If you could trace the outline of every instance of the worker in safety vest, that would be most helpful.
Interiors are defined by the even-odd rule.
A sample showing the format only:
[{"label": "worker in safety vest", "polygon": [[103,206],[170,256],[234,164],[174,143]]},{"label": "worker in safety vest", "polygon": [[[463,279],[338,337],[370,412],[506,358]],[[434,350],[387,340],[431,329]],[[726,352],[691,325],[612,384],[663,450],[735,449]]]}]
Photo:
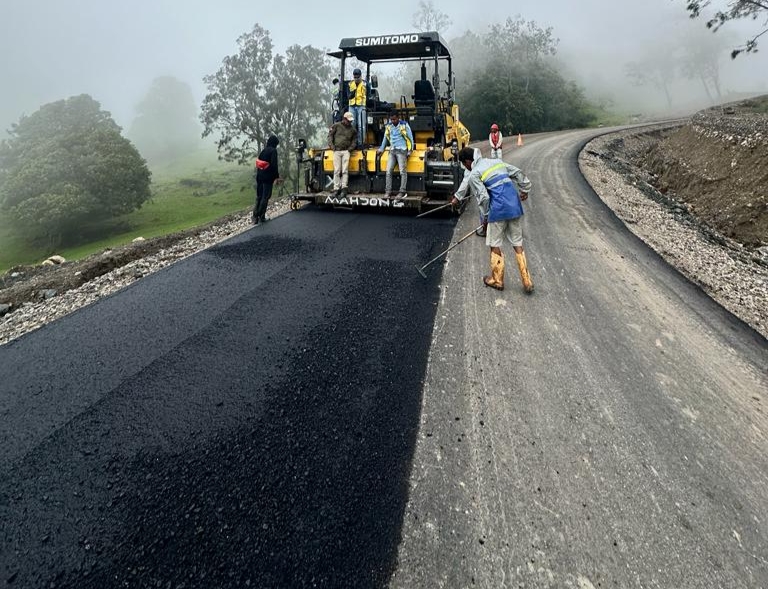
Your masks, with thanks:
[{"label": "worker in safety vest", "polygon": [[353,69],[353,80],[348,82],[349,110],[353,115],[353,124],[357,130],[357,144],[361,147],[365,147],[365,141],[367,124],[366,117],[366,105],[367,95],[366,82],[362,78],[362,74],[359,68]]},{"label": "worker in safety vest", "polygon": [[501,133],[497,124],[493,123],[491,126],[489,137],[490,149],[490,158],[502,159],[502,148],[503,138]]},{"label": "worker in safety vest", "polygon": [[[487,231],[487,200],[485,203],[481,203],[478,198],[478,209],[480,225],[475,232],[479,237],[485,237]],[[462,181],[457,193],[464,195],[467,197],[472,193],[469,189],[469,178],[471,170],[465,169]],[[473,148],[474,154],[474,161],[478,160],[483,156],[479,148]],[[481,195],[475,195],[476,198]]]},{"label": "worker in safety vest", "polygon": [[382,142],[376,154],[381,154],[389,143],[390,149],[385,180],[385,198],[390,198],[392,187],[392,179],[395,162],[399,166],[401,180],[397,199],[402,199],[406,197],[407,179],[407,161],[414,148],[414,139],[412,131],[408,123],[401,120],[398,113],[393,111],[390,116],[390,123],[387,124]]},{"label": "worker in safety vest", "polygon": [[486,158],[478,158],[472,148],[466,147],[458,153],[458,159],[470,173],[466,188],[461,187],[452,200],[455,207],[471,193],[475,194],[482,209],[488,211],[487,219],[488,223],[486,242],[490,249],[491,274],[482,278],[486,286],[499,290],[504,290],[504,277],[505,263],[501,247],[505,239],[513,246],[524,289],[529,294],[535,290],[528,268],[523,243],[522,221],[523,209],[522,202],[527,200],[532,183],[519,168],[498,159]]}]

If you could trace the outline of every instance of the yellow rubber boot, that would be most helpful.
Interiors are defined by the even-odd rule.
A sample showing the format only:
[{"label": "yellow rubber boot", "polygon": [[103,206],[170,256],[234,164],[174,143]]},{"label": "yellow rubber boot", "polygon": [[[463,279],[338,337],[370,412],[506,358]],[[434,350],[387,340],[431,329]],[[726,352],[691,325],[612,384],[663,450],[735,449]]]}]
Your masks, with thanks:
[{"label": "yellow rubber boot", "polygon": [[500,291],[504,289],[504,258],[503,254],[496,254],[492,250],[490,254],[491,266],[491,276],[485,276],[483,279],[485,285]]},{"label": "yellow rubber boot", "polygon": [[531,294],[534,290],[534,285],[532,279],[528,270],[526,257],[524,252],[516,252],[515,254],[525,293]]}]

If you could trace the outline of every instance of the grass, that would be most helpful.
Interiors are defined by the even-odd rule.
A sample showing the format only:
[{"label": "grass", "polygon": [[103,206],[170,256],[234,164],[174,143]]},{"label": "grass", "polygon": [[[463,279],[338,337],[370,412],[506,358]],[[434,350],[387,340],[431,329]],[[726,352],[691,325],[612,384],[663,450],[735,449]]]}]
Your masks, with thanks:
[{"label": "grass", "polygon": [[59,248],[53,251],[43,246],[34,246],[27,243],[8,220],[0,217],[0,273],[18,265],[30,265],[38,263],[53,254],[60,254],[68,260],[76,260],[109,247],[116,247],[128,243],[137,237],[150,238],[205,224],[234,212],[243,211],[252,206],[255,197],[252,185],[252,172],[250,166],[242,166],[218,161],[215,154],[208,151],[202,151],[169,164],[153,167],[152,187],[153,197],[138,210],[115,219],[99,228],[99,237],[82,244]]},{"label": "grass", "polygon": [[744,101],[744,107],[745,107],[752,112],[759,114],[768,114],[768,96],[760,96]]}]

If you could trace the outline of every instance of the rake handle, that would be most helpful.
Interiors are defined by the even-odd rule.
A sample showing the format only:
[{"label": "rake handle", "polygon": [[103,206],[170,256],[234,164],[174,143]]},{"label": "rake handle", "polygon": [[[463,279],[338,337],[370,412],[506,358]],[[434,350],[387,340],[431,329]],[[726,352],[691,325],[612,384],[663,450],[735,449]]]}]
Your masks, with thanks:
[{"label": "rake handle", "polygon": [[434,258],[426,263],[419,270],[423,277],[424,275],[423,270],[428,266],[440,258],[445,255],[454,248],[470,237],[479,229],[483,227],[480,225],[454,243],[445,250],[439,254]]}]

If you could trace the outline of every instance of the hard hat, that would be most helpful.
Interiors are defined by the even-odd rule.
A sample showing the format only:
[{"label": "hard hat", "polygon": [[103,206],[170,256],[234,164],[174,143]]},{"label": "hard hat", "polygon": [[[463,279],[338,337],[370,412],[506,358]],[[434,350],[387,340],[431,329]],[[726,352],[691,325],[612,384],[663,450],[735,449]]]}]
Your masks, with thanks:
[{"label": "hard hat", "polygon": [[495,123],[491,125],[491,130],[498,130],[499,128],[497,124]]},{"label": "hard hat", "polygon": [[353,121],[354,119],[354,117],[352,113],[350,112],[346,112],[345,114],[344,112],[343,118],[348,119],[346,120]]},{"label": "hard hat", "polygon": [[355,68],[353,71],[353,76],[356,75],[361,75],[361,70],[359,68]]}]

